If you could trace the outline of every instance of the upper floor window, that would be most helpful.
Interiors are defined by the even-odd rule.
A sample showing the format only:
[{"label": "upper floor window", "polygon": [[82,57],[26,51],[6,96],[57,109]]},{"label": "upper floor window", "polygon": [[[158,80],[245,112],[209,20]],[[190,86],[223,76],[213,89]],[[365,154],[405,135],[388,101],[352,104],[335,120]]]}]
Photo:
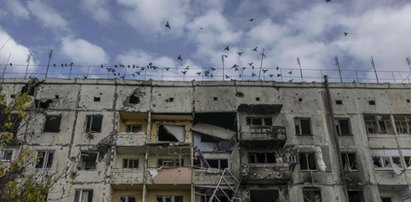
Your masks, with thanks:
[{"label": "upper floor window", "polygon": [[213,168],[221,169],[228,168],[228,160],[226,159],[206,159],[210,167]]},{"label": "upper floor window", "polygon": [[247,125],[258,126],[272,126],[272,117],[248,117],[246,118],[247,124]]},{"label": "upper floor window", "polygon": [[161,196],[157,196],[157,202],[183,202],[183,196],[163,196],[159,195]]},{"label": "upper floor window", "polygon": [[11,149],[7,149],[5,150],[0,150],[0,160],[3,160],[8,161],[12,160],[13,152],[13,150]]},{"label": "upper floor window", "polygon": [[398,133],[407,134],[411,134],[411,115],[394,115],[394,120],[397,132]]},{"label": "upper floor window", "polygon": [[336,131],[338,135],[343,136],[352,135],[351,131],[350,120],[347,118],[336,118]]},{"label": "upper floor window", "polygon": [[44,128],[44,132],[56,132],[54,133],[60,132],[61,115],[48,115],[47,114]]},{"label": "upper floor window", "polygon": [[308,153],[299,153],[299,160],[300,170],[303,171],[309,171],[313,170],[313,171],[317,170],[317,166],[315,157],[315,153],[314,152],[310,152]]},{"label": "upper floor window", "polygon": [[75,191],[75,197],[74,202],[92,202],[93,200],[93,190],[87,189],[79,189]]},{"label": "upper floor window", "polygon": [[274,152],[260,153],[254,152],[250,152],[248,153],[249,161],[247,162],[252,163],[276,163],[275,157],[275,153]]},{"label": "upper floor window", "polygon": [[364,115],[364,119],[366,127],[368,134],[392,134],[394,133],[390,118],[390,116],[388,115]]},{"label": "upper floor window", "polygon": [[123,159],[123,168],[138,168],[139,166],[139,160],[137,159]]},{"label": "upper floor window", "polygon": [[136,202],[136,197],[134,196],[120,196],[119,202]]},{"label": "upper floor window", "polygon": [[294,118],[295,126],[296,135],[312,135],[311,128],[311,123],[310,118]]},{"label": "upper floor window", "polygon": [[184,159],[180,159],[176,158],[177,159],[158,159],[158,167],[162,167],[160,166],[167,167],[182,167],[184,164]]},{"label": "upper floor window", "polygon": [[37,153],[36,168],[51,168],[53,162],[54,152],[55,151],[38,151]]},{"label": "upper floor window", "polygon": [[304,187],[303,190],[303,196],[304,202],[320,202],[322,201],[321,196],[321,192],[319,188],[313,187]]},{"label": "upper floor window", "polygon": [[134,133],[141,132],[142,130],[142,125],[140,124],[126,124],[128,134],[129,133]]},{"label": "upper floor window", "polygon": [[357,165],[355,153],[341,153],[342,161],[344,169],[344,170],[349,171],[353,171],[358,170],[358,165]]},{"label": "upper floor window", "polygon": [[95,152],[81,152],[80,157],[80,161],[78,165],[78,169],[81,170],[93,170],[96,168],[97,158],[97,153]]},{"label": "upper floor window", "polygon": [[87,115],[86,118],[86,132],[101,132],[102,122],[103,116],[101,115]]},{"label": "upper floor window", "polygon": [[159,125],[158,130],[158,141],[179,142],[184,142],[185,140],[185,126],[183,125],[170,125],[162,124],[164,125]]}]

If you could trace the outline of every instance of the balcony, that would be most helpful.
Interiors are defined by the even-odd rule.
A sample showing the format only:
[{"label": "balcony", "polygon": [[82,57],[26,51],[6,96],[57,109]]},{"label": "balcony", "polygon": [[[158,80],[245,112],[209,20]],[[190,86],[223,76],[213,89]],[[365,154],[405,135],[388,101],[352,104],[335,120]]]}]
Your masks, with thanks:
[{"label": "balcony", "polygon": [[110,183],[113,184],[117,185],[126,184],[131,184],[129,185],[138,184],[143,184],[144,178],[144,173],[142,169],[127,169],[119,168],[115,168],[111,170]]},{"label": "balcony", "polygon": [[291,179],[292,170],[290,170],[290,165],[286,163],[277,163],[273,164],[249,164],[241,166],[241,179],[243,183],[250,184],[283,184]]},{"label": "balcony", "polygon": [[242,146],[249,147],[283,147],[286,141],[286,130],[284,126],[275,126],[255,125],[252,125],[248,126],[248,131],[241,132],[240,135],[240,143]]},{"label": "balcony", "polygon": [[146,135],[144,132],[132,133],[120,132],[122,133],[117,133],[116,146],[141,146],[145,145],[146,139]]}]

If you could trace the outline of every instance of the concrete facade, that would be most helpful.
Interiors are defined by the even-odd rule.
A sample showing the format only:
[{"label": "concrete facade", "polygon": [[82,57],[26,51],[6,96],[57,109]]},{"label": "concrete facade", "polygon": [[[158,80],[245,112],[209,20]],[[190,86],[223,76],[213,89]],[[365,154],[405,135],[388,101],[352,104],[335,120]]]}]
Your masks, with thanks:
[{"label": "concrete facade", "polygon": [[[93,79],[78,80],[48,79],[35,86],[29,124],[17,133],[20,144],[6,149],[12,150],[14,159],[22,147],[31,148],[42,165],[32,165],[37,173],[53,172],[62,174],[48,195],[48,201],[113,201],[204,202],[216,195],[220,201],[242,201],[246,202],[263,201],[383,201],[411,201],[410,185],[411,181],[411,84],[329,84],[329,95],[324,83],[287,83],[231,81],[223,82],[216,81],[198,82],[136,81]],[[10,102],[30,80],[19,79],[3,79],[2,91]],[[55,117],[60,117],[58,132],[47,127],[54,124]],[[52,159],[49,165],[44,155]]]}]

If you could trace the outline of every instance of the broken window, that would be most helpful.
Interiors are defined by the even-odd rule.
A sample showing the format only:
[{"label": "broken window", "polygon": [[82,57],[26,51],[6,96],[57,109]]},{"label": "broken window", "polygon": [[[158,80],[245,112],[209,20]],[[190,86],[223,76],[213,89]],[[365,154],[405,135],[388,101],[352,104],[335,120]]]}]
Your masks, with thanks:
[{"label": "broken window", "polygon": [[389,115],[364,115],[364,120],[368,134],[392,134],[394,133],[393,128],[391,124],[390,117]]},{"label": "broken window", "polygon": [[397,133],[406,134],[411,134],[411,116],[409,115],[394,115],[394,120],[397,132]]},{"label": "broken window", "polygon": [[85,189],[79,189],[75,191],[75,198],[74,202],[92,202],[93,200],[93,190]]},{"label": "broken window", "polygon": [[94,102],[100,102],[101,101],[101,97],[94,97],[93,101],[94,99]]},{"label": "broken window", "polygon": [[137,133],[142,131],[142,125],[140,124],[126,124],[128,134],[129,133]]},{"label": "broken window", "polygon": [[372,156],[373,164],[375,169],[392,169],[394,163],[395,164],[400,168],[402,168],[401,159],[399,156]]},{"label": "broken window", "polygon": [[338,135],[342,136],[347,135],[351,135],[351,129],[350,122],[348,118],[337,118],[336,121],[336,131]]},{"label": "broken window", "polygon": [[392,198],[390,197],[381,197],[381,202],[392,202]]},{"label": "broken window", "polygon": [[78,164],[78,170],[93,170],[96,168],[97,154],[96,152],[81,152],[80,158],[80,162]]},{"label": "broken window", "polygon": [[103,116],[101,115],[87,115],[86,118],[86,132],[101,132],[102,122]]},{"label": "broken window", "polygon": [[348,190],[348,196],[349,200],[347,201],[352,202],[363,202],[364,200],[363,201],[362,191],[356,190]]},{"label": "broken window", "polygon": [[[212,201],[213,202],[230,202],[230,199],[224,196],[222,196],[217,199],[216,200],[217,195]],[[211,195],[202,195],[201,198],[200,202],[209,202],[211,197]]]},{"label": "broken window", "polygon": [[185,138],[185,128],[184,126],[176,125],[159,125],[158,136],[158,141],[178,142],[184,142]]},{"label": "broken window", "polygon": [[317,167],[315,158],[315,154],[314,152],[310,153],[312,152],[308,153],[299,153],[299,160],[300,170],[303,171],[309,171],[313,170],[313,171],[317,170]]},{"label": "broken window", "polygon": [[53,162],[54,152],[55,151],[38,151],[37,153],[36,168],[51,168]]},{"label": "broken window", "polygon": [[319,188],[311,187],[307,187],[303,188],[303,196],[304,202],[320,202],[322,201],[321,196],[321,192]]},{"label": "broken window", "polygon": [[138,168],[139,166],[139,160],[137,159],[123,159],[123,168]]},{"label": "broken window", "polygon": [[342,153],[341,155],[342,159],[342,163],[343,163],[344,170],[349,171],[353,171],[358,170],[358,168],[356,160],[355,153]]},{"label": "broken window", "polygon": [[44,128],[44,132],[60,132],[61,115],[48,115],[47,114]]},{"label": "broken window", "polygon": [[[3,112],[3,106],[0,106],[0,132],[10,132],[14,134],[16,134],[20,126],[21,118],[16,114],[9,114],[5,115]],[[6,127],[8,124],[5,123],[10,123],[11,125],[11,127]]]},{"label": "broken window", "polygon": [[272,124],[272,117],[248,117],[246,118],[247,124],[247,125],[258,126],[271,126]]},{"label": "broken window", "polygon": [[275,154],[274,152],[264,153],[249,152],[248,154],[249,160],[248,162],[251,163],[276,163],[275,158]]},{"label": "broken window", "polygon": [[165,196],[159,195],[161,196],[157,196],[157,202],[183,202],[183,196]]},{"label": "broken window", "polygon": [[210,167],[213,168],[221,169],[221,170],[225,168],[228,168],[228,160],[226,159],[206,159]]},{"label": "broken window", "polygon": [[269,189],[265,190],[261,189],[262,190],[250,190],[250,202],[271,202],[279,200],[279,191],[277,190]]},{"label": "broken window", "polygon": [[404,156],[404,159],[406,168],[411,168],[411,156]]},{"label": "broken window", "polygon": [[207,135],[201,134],[201,142],[214,142],[212,143],[220,142],[221,140],[221,139]]},{"label": "broken window", "polygon": [[134,196],[120,196],[119,202],[136,202],[136,197]]},{"label": "broken window", "polygon": [[310,118],[294,118],[295,126],[296,135],[312,135],[311,130],[311,123]]},{"label": "broken window", "polygon": [[158,159],[158,167],[180,167],[184,166],[184,159],[180,159],[176,158],[177,159]]},{"label": "broken window", "polygon": [[12,158],[13,154],[13,150],[9,149],[5,149],[7,150],[1,150],[0,153],[0,160],[10,161]]}]

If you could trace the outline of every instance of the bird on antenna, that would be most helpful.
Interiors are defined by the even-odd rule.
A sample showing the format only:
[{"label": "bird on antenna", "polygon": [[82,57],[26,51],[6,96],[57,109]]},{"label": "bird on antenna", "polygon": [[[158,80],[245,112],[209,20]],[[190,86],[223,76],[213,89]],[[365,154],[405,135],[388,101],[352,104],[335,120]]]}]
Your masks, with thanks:
[{"label": "bird on antenna", "polygon": [[288,74],[292,74],[292,70],[288,72]]},{"label": "bird on antenna", "polygon": [[9,63],[9,66],[13,66],[13,64],[11,63]]},{"label": "bird on antenna", "polygon": [[281,74],[277,74],[277,77],[281,77]]},{"label": "bird on antenna", "polygon": [[235,64],[230,68],[237,68],[238,66],[239,65]]},{"label": "bird on antenna", "polygon": [[227,75],[225,75],[225,78],[227,79],[231,78]]},{"label": "bird on antenna", "polygon": [[267,69],[264,69],[262,70],[264,74],[265,73],[269,70]]},{"label": "bird on antenna", "polygon": [[216,69],[212,67],[210,67],[211,72],[212,71],[215,71]]},{"label": "bird on antenna", "polygon": [[201,72],[199,72],[195,73],[199,76],[201,75]]},{"label": "bird on antenna", "polygon": [[53,67],[56,67],[56,64],[53,64]]},{"label": "bird on antenna", "polygon": [[64,67],[64,64],[61,64],[61,67]]},{"label": "bird on antenna", "polygon": [[165,70],[168,71],[169,71],[170,67],[165,67]]},{"label": "bird on antenna", "polygon": [[167,20],[165,27],[169,29],[171,29],[171,27],[168,21]]},{"label": "bird on antenna", "polygon": [[229,51],[229,45],[227,45],[224,49],[225,51]]},{"label": "bird on antenna", "polygon": [[252,73],[252,77],[256,76],[256,74],[254,73]]},{"label": "bird on antenna", "polygon": [[136,74],[132,73],[132,76],[135,77],[135,75]]},{"label": "bird on antenna", "polygon": [[269,74],[269,77],[273,77],[275,75],[273,74]]},{"label": "bird on antenna", "polygon": [[253,62],[247,64],[250,66],[254,65],[253,64]]},{"label": "bird on antenna", "polygon": [[330,3],[332,1],[330,0],[326,0],[327,3]]},{"label": "bird on antenna", "polygon": [[279,70],[279,67],[277,65],[276,70]]},{"label": "bird on antenna", "polygon": [[183,69],[188,70],[189,70],[190,65],[187,66]]},{"label": "bird on antenna", "polygon": [[228,56],[229,55],[224,55],[226,54],[222,55],[222,57],[227,58]]},{"label": "bird on antenna", "polygon": [[347,36],[349,33],[348,32],[344,32],[344,36]]},{"label": "bird on antenna", "polygon": [[256,47],[251,50],[257,52],[258,47]]},{"label": "bird on antenna", "polygon": [[187,70],[183,71],[180,72],[184,75],[187,73]]},{"label": "bird on antenna", "polygon": [[255,18],[250,18],[249,21],[252,22],[253,22]]},{"label": "bird on antenna", "polygon": [[102,68],[104,68],[104,66],[102,65],[99,66]]},{"label": "bird on antenna", "polygon": [[242,56],[243,52],[238,52],[236,53],[240,56]]},{"label": "bird on antenna", "polygon": [[179,54],[177,58],[177,60],[183,61],[183,60],[180,54]]}]

